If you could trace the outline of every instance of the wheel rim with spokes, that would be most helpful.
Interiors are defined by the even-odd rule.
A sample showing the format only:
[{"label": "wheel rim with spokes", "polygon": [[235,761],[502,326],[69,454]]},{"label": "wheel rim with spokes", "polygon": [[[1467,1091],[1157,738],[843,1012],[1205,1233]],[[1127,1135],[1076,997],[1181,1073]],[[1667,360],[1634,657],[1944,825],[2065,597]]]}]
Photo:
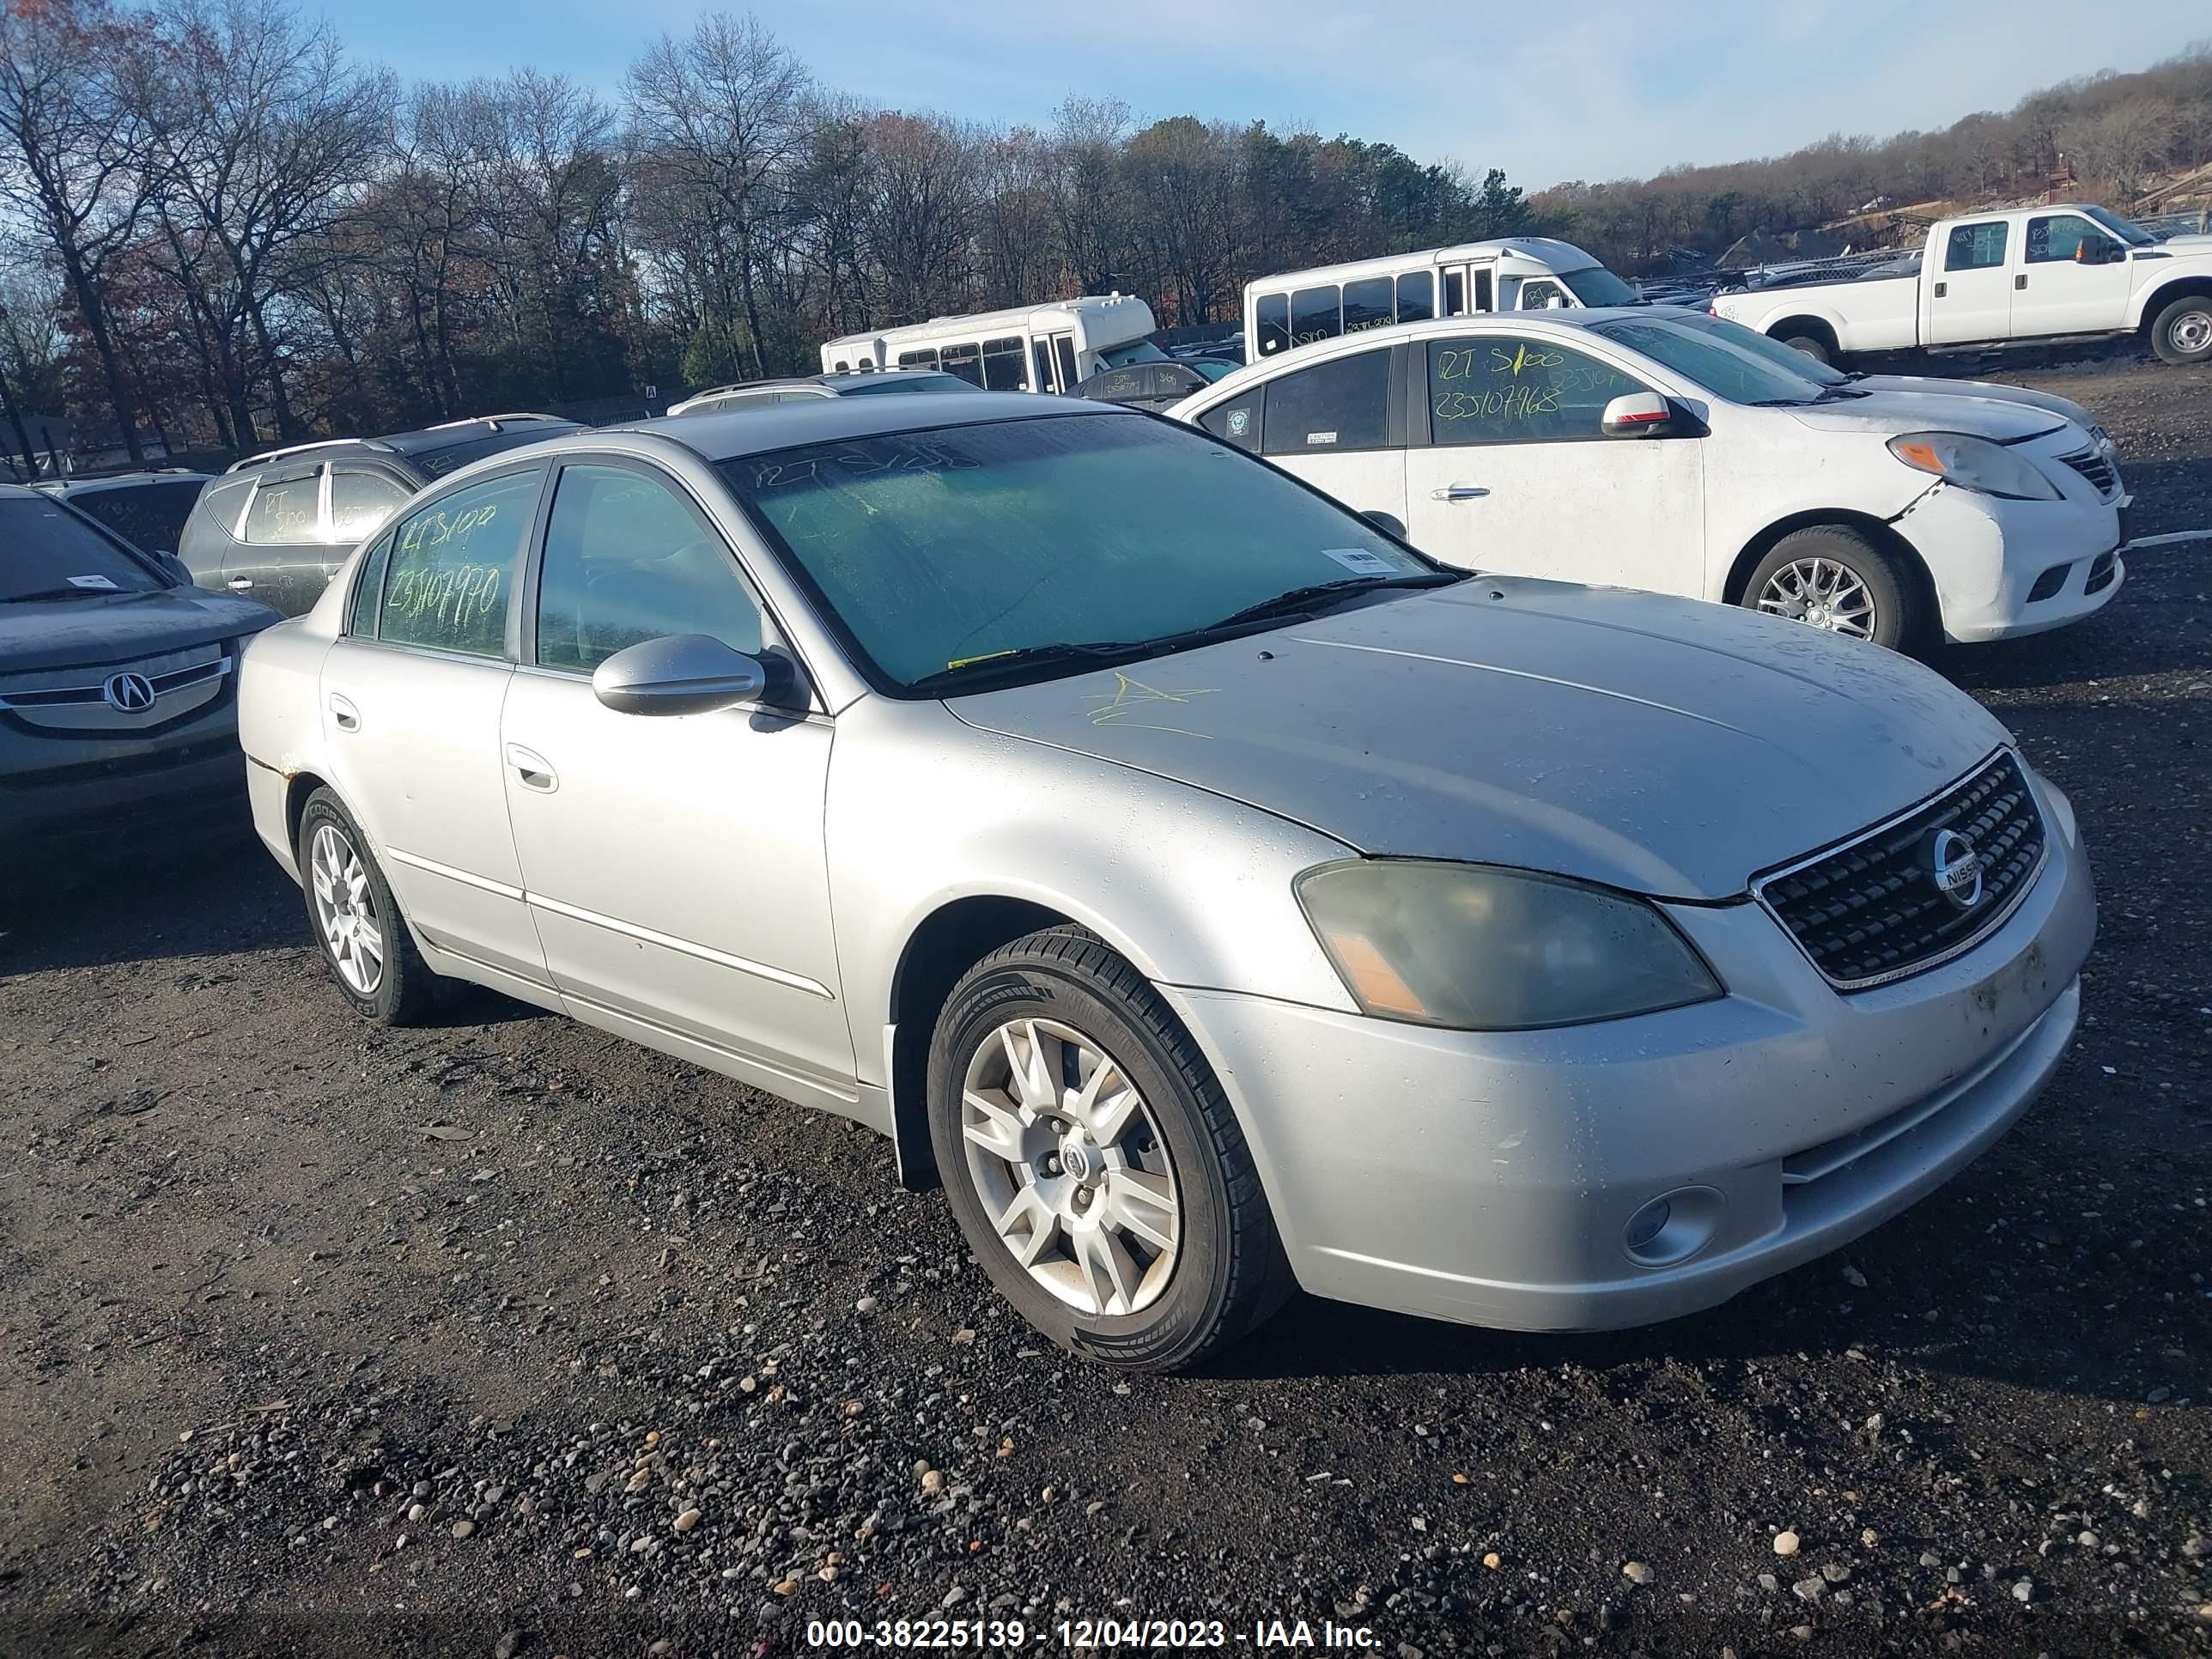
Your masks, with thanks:
[{"label": "wheel rim with spokes", "polygon": [[1795,561],[1773,572],[1758,596],[1759,610],[1851,637],[1872,639],[1877,622],[1874,598],[1863,580],[1852,568],[1833,559],[1814,557]]},{"label": "wheel rim with spokes", "polygon": [[1134,1083],[1102,1047],[1065,1024],[1022,1018],[1000,1025],[977,1047],[965,1071],[961,1118],[964,1155],[976,1194],[1001,1243],[1033,1280],[1080,1313],[1126,1316],[1143,1310],[1163,1293],[1176,1264],[1180,1236],[1180,1193],[1164,1138]]},{"label": "wheel rim with spokes", "polygon": [[386,945],[383,923],[377,913],[363,860],[348,836],[334,824],[319,824],[311,843],[310,871],[312,902],[326,952],[343,982],[358,995],[373,995],[384,975]]},{"label": "wheel rim with spokes", "polygon": [[2191,353],[2201,351],[2212,343],[2212,310],[2192,309],[2176,318],[2169,328],[2168,336],[2171,344],[2179,351]]}]

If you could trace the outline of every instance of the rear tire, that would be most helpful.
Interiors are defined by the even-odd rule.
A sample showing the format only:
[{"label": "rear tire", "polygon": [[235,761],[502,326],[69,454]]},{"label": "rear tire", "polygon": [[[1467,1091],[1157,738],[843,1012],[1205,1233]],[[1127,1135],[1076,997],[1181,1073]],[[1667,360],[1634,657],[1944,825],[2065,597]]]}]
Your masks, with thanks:
[{"label": "rear tire", "polygon": [[454,981],[437,975],[422,961],[404,917],[363,836],[334,792],[325,786],[312,793],[301,814],[295,850],[310,926],[336,986],[359,1015],[380,1024],[401,1027],[421,1023],[444,1005]]},{"label": "rear tire", "polygon": [[1864,532],[1847,525],[1812,526],[1782,537],[1754,569],[1738,602],[1744,606],[1905,652],[1920,648],[1931,633],[1935,618],[1926,614],[1917,586],[1891,555]]},{"label": "rear tire", "polygon": [[1837,354],[1828,342],[1819,335],[1800,331],[1780,337],[1780,343],[1792,349],[1801,352],[1823,365],[1832,366]]},{"label": "rear tire", "polygon": [[956,1219],[994,1285],[1030,1322],[1061,1347],[1121,1370],[1154,1373],[1188,1368],[1237,1341],[1273,1313],[1291,1288],[1291,1276],[1240,1125],[1200,1051],[1154,988],[1133,966],[1084,929],[1063,927],[1030,934],[987,956],[955,986],[938,1020],[929,1054],[927,1108],[933,1151]]},{"label": "rear tire", "polygon": [[2185,295],[2161,309],[2152,328],[2151,342],[2154,350],[2162,362],[2177,366],[2191,366],[2212,362],[2212,295]]}]

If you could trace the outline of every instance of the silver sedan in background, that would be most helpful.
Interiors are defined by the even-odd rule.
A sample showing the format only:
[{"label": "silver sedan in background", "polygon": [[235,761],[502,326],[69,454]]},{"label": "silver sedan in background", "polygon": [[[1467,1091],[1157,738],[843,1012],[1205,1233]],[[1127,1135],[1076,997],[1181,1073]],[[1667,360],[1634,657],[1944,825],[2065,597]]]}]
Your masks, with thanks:
[{"label": "silver sedan in background", "polygon": [[356,555],[312,613],[257,639],[244,665],[240,719],[258,832],[297,880],[337,988],[365,1017],[404,1023],[471,980],[886,1133],[909,1185],[941,1182],[979,1261],[1023,1316],[1066,1347],[1132,1370],[1187,1366],[1251,1329],[1295,1284],[1320,1295],[1484,1325],[1547,1330],[1635,1324],[1699,1310],[1852,1237],[1928,1193],[1998,1138],[2051,1076],[2075,1029],[2094,903],[2071,808],[1982,708],[1911,659],[1760,616],[1630,592],[1444,570],[1302,483],[1204,434],[1097,404],[970,394],[830,400],[578,434],[500,456],[442,481]]}]

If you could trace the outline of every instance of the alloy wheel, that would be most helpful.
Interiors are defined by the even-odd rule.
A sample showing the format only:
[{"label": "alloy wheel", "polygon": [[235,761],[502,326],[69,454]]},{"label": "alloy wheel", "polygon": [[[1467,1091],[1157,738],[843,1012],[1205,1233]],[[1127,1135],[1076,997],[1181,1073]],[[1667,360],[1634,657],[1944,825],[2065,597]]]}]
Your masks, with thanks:
[{"label": "alloy wheel", "polygon": [[1164,1138],[1132,1079],[1100,1046],[1065,1024],[1025,1017],[999,1025],[976,1048],[967,1066],[960,1109],[963,1149],[975,1189],[1002,1244],[1036,1283],[1081,1313],[1120,1316],[1141,1311],[1162,1295],[1176,1265],[1182,1200]]},{"label": "alloy wheel", "polygon": [[335,824],[319,824],[311,842],[310,881],[316,920],[332,964],[348,988],[362,997],[374,996],[384,976],[386,946],[382,920],[378,915],[363,860],[348,836]]},{"label": "alloy wheel", "polygon": [[1814,557],[1795,561],[1775,571],[1762,588],[1757,601],[1759,610],[1855,638],[1873,639],[1876,625],[1875,604],[1866,583],[1850,568],[1833,559]]}]

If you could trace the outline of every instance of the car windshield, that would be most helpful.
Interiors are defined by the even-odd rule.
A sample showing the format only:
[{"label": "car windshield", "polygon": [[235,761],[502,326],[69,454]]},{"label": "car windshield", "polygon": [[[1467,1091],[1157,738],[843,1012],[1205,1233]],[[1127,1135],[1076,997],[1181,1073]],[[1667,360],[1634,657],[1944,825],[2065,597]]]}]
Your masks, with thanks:
[{"label": "car windshield", "polygon": [[1741,324],[1686,308],[1680,314],[1668,317],[1669,324],[1711,335],[1733,346],[1762,358],[1783,370],[1810,379],[1822,387],[1844,385],[1851,378],[1843,372]]},{"label": "car windshield", "polygon": [[492,434],[465,441],[441,449],[413,452],[408,458],[428,478],[437,479],[477,460],[506,451],[580,429],[573,423],[540,422],[520,424]]},{"label": "car windshield", "polygon": [[63,504],[43,497],[0,499],[0,604],[119,592],[147,592],[162,590],[169,584]]},{"label": "car windshield", "polygon": [[1594,325],[1592,331],[1644,354],[1728,402],[1754,406],[1806,403],[1818,399],[1824,388],[1798,370],[1715,337],[1702,335],[1669,322],[1617,320]]},{"label": "car windshield", "polygon": [[1584,306],[1593,307],[1636,304],[1640,297],[1636,289],[1607,268],[1597,266],[1559,275],[1560,279]]},{"label": "car windshield", "polygon": [[1356,578],[1434,577],[1434,568],[1321,495],[1202,434],[1139,416],[1055,416],[854,439],[727,460],[720,471],[822,600],[876,677],[896,689],[1002,654],[1101,641],[1147,641],[1203,628],[1292,590]]},{"label": "car windshield", "polygon": [[951,374],[927,373],[906,373],[889,377],[846,384],[840,388],[842,395],[851,396],[923,392],[960,392],[981,390],[968,381]]},{"label": "car windshield", "polygon": [[1170,361],[1165,353],[1147,339],[1101,349],[1098,353],[1101,361],[1109,368],[1118,368],[1138,362]]},{"label": "car windshield", "polygon": [[195,479],[120,486],[79,491],[70,498],[70,504],[142,549],[172,553],[178,548],[183,528],[202,488],[202,480]]},{"label": "car windshield", "polygon": [[2130,246],[2146,246],[2153,245],[2157,239],[2141,227],[2100,207],[2092,206],[2086,210],[2090,216]]}]

